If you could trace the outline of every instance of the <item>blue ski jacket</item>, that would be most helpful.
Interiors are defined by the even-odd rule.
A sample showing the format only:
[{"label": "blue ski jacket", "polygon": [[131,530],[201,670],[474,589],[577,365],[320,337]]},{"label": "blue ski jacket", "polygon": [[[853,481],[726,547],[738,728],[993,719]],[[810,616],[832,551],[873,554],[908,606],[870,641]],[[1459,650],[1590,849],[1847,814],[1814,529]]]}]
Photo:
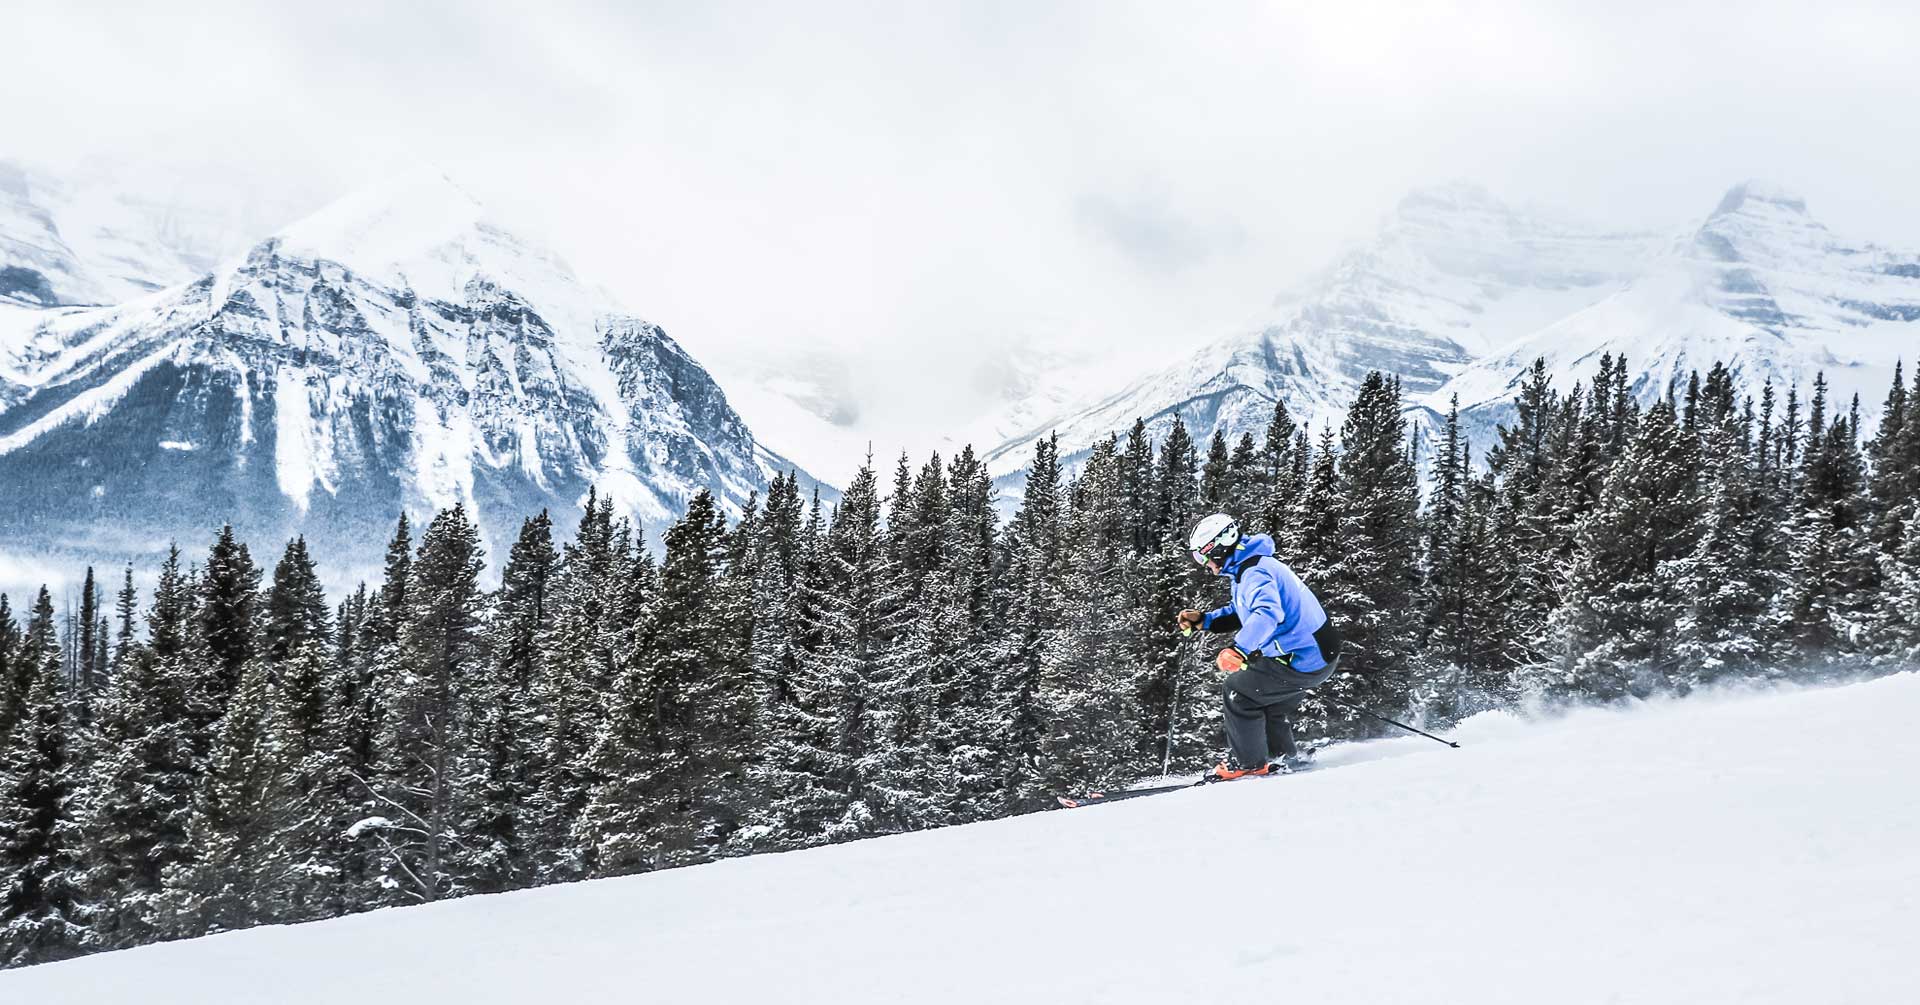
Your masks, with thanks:
[{"label": "blue ski jacket", "polygon": [[1313,593],[1288,566],[1273,557],[1273,541],[1269,535],[1244,536],[1220,572],[1233,582],[1231,604],[1205,614],[1201,626],[1210,630],[1216,621],[1231,617],[1239,625],[1233,644],[1243,651],[1281,659],[1283,654],[1291,655],[1291,669],[1304,674],[1321,670],[1328,664],[1313,636],[1327,621],[1327,614]]}]

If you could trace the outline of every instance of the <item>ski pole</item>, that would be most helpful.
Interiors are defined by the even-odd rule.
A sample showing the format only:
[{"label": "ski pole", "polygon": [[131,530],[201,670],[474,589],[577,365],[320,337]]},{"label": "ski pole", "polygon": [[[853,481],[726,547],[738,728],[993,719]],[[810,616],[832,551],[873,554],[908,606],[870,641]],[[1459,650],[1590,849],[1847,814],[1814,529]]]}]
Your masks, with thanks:
[{"label": "ski pole", "polygon": [[1389,718],[1371,710],[1328,696],[1320,696],[1327,702],[1359,712],[1381,721],[1457,749],[1461,747],[1459,743],[1441,738],[1408,725]]}]

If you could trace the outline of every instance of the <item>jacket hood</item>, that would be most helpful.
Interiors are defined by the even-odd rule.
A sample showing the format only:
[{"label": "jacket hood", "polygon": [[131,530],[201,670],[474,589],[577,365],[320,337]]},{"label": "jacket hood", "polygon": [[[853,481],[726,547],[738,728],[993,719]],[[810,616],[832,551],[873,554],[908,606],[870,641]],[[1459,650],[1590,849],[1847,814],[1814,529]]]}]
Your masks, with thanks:
[{"label": "jacket hood", "polygon": [[1220,575],[1231,577],[1247,562],[1254,561],[1261,557],[1274,555],[1274,540],[1267,534],[1258,534],[1243,537],[1230,560],[1223,564]]}]

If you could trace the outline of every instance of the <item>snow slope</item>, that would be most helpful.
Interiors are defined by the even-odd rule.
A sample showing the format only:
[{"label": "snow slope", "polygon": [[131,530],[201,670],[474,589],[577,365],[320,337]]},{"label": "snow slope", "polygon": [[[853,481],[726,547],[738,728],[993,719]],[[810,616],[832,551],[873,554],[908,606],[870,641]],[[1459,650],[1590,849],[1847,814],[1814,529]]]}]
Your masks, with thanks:
[{"label": "snow slope", "polygon": [[275,177],[270,188],[244,185],[191,165],[116,158],[61,168],[0,159],[0,303],[10,298],[35,306],[120,303],[166,286],[187,282],[212,270],[221,259],[241,252],[259,236],[312,208],[313,200],[288,178]]},{"label": "snow slope", "polygon": [[151,947],[0,975],[0,1000],[54,1003],[403,1002],[1134,1002],[1819,1003],[1912,1001],[1920,972],[1911,944],[1920,897],[1919,673],[1845,687],[1712,696],[1578,714],[1539,725],[1496,714],[1465,723],[1457,751],[1412,738],[1331,749],[1316,772],[816,850]]}]

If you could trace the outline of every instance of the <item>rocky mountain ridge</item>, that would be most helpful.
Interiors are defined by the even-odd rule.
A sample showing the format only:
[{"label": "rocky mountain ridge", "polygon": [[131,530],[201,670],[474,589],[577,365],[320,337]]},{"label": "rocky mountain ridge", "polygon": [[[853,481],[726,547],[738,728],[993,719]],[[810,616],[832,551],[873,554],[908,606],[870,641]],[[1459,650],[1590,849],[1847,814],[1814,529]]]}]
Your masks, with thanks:
[{"label": "rocky mountain ridge", "polygon": [[737,510],[784,462],[759,444],[711,376],[659,327],[622,311],[607,295],[580,282],[558,257],[494,224],[477,202],[442,176],[426,171],[353,195],[275,234],[204,276],[108,308],[0,304],[0,478],[13,500],[0,516],[0,546],[17,551],[39,548],[109,560],[155,553],[171,539],[194,543],[224,520],[263,545],[303,532],[370,564],[402,509],[419,517],[459,501],[477,513],[490,550],[501,560],[519,519],[547,507],[564,527],[590,488],[610,498],[643,529],[658,532],[702,488]]}]

